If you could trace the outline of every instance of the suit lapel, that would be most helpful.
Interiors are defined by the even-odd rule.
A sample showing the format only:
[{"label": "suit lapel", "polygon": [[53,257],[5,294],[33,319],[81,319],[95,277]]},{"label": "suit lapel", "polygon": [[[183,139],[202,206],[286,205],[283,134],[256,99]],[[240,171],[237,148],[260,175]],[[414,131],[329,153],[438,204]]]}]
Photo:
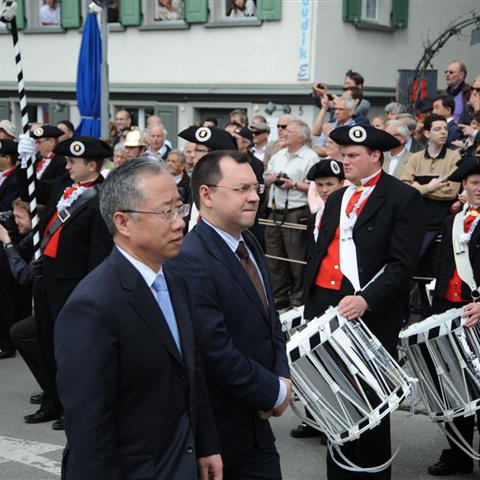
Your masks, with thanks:
[{"label": "suit lapel", "polygon": [[114,248],[109,258],[111,264],[119,274],[119,279],[123,288],[128,296],[130,295],[128,302],[156,337],[179,363],[183,364],[181,356],[178,350],[165,318],[158,304],[148,286],[140,274],[118,250]]},{"label": "suit lapel", "polygon": [[366,204],[355,223],[354,230],[355,231],[362,226],[365,222],[369,220],[381,206],[384,202],[385,197],[386,193],[386,185],[388,181],[388,174],[383,172],[378,182],[370,196],[367,200]]},{"label": "suit lapel", "polygon": [[245,270],[236,256],[220,236],[208,225],[201,220],[197,225],[196,230],[200,237],[207,251],[226,267],[236,281],[250,299],[258,308],[266,319],[266,313],[258,294],[253,284]]},{"label": "suit lapel", "polygon": [[[186,296],[182,296],[182,293],[186,295],[185,289],[179,282],[171,272],[166,272],[164,268],[163,272],[164,272],[178,328],[180,334],[180,338],[182,350],[182,355],[183,361],[189,370],[193,372],[194,364],[194,359],[192,355],[194,351],[193,333],[190,321],[190,313],[185,300]],[[177,350],[176,345],[175,346],[175,350]]]}]

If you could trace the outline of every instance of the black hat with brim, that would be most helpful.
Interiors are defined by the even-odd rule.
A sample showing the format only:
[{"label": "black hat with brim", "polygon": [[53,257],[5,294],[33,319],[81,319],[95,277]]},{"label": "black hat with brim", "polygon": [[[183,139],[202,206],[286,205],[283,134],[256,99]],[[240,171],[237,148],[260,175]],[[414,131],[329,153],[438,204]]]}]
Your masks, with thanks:
[{"label": "black hat with brim", "polygon": [[329,135],[331,139],[340,145],[355,145],[364,146],[374,150],[389,151],[401,145],[401,143],[393,136],[383,130],[370,126],[365,126],[356,125],[352,126],[345,126],[334,129]]},{"label": "black hat with brim", "polygon": [[16,141],[10,140],[4,139],[6,140],[0,140],[0,155],[10,155],[17,156],[18,143]]},{"label": "black hat with brim", "polygon": [[249,128],[245,127],[241,126],[243,127],[237,127],[234,132],[243,138],[248,140],[251,142],[253,142],[253,134],[251,130]]},{"label": "black hat with brim", "polygon": [[81,136],[81,137],[69,139],[59,143],[53,150],[54,154],[70,157],[79,157],[89,159],[101,159],[108,158],[113,156],[113,150],[107,143],[95,137]]},{"label": "black hat with brim", "polygon": [[34,128],[31,130],[31,134],[32,138],[36,139],[45,138],[57,138],[63,135],[65,133],[60,129],[51,125],[43,125]]},{"label": "black hat with brim", "polygon": [[335,177],[342,181],[345,177],[344,174],[343,165],[335,160],[324,159],[319,161],[311,167],[307,174],[307,180],[314,181],[315,179],[329,177]]},{"label": "black hat with brim", "polygon": [[480,158],[476,156],[473,150],[470,155],[466,156],[457,164],[457,169],[447,178],[451,181],[460,182],[465,179],[469,176],[475,174],[480,174]]},{"label": "black hat with brim", "polygon": [[204,144],[212,150],[237,150],[237,145],[233,136],[228,132],[216,127],[198,127],[192,126],[180,132],[178,136],[190,142],[197,144]]}]

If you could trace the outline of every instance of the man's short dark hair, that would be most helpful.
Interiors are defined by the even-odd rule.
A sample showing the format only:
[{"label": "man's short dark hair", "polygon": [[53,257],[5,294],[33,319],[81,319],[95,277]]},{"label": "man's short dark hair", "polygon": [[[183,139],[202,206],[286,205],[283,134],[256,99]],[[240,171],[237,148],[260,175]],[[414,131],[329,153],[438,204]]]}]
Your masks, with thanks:
[{"label": "man's short dark hair", "polygon": [[[380,153],[379,161],[381,166],[383,166],[384,160],[384,153],[383,151],[379,151]],[[369,147],[365,147],[370,155],[371,154],[376,150]]]},{"label": "man's short dark hair", "polygon": [[243,109],[233,109],[229,114],[230,119],[233,116],[238,115],[240,118],[242,126],[248,124],[248,118],[247,111]]},{"label": "man's short dark hair", "polygon": [[224,131],[227,127],[232,126],[236,128],[242,128],[242,125],[239,123],[234,121],[230,121],[224,125]]},{"label": "man's short dark hair", "polygon": [[57,126],[60,124],[65,125],[70,132],[74,133],[75,129],[73,123],[68,120],[61,120],[57,122]]},{"label": "man's short dark hair", "polygon": [[446,123],[446,119],[444,116],[436,114],[432,114],[427,117],[424,121],[423,129],[429,132],[431,128],[433,123],[437,121],[442,121]]},{"label": "man's short dark hair", "polygon": [[480,110],[477,111],[473,113],[472,112],[471,120],[474,120],[478,122],[479,124],[480,122]]},{"label": "man's short dark hair", "polygon": [[363,87],[364,83],[364,78],[360,73],[350,70],[348,70],[345,75],[347,77],[353,80],[356,86],[360,86]]},{"label": "man's short dark hair", "polygon": [[211,123],[216,127],[218,127],[218,122],[217,118],[213,117],[207,117],[206,119],[205,117],[204,124],[205,122],[209,122]]},{"label": "man's short dark hair", "polygon": [[452,115],[455,109],[455,102],[452,96],[448,94],[440,94],[433,99],[432,103],[433,103],[437,101],[441,101],[444,108],[447,108],[451,110]]},{"label": "man's short dark hair", "polygon": [[231,158],[238,163],[248,163],[248,158],[239,152],[227,150],[217,150],[206,154],[198,161],[193,170],[191,178],[191,187],[193,200],[198,209],[200,208],[199,188],[203,185],[216,185],[222,178],[222,174],[220,166],[220,162],[222,158],[227,157]]}]

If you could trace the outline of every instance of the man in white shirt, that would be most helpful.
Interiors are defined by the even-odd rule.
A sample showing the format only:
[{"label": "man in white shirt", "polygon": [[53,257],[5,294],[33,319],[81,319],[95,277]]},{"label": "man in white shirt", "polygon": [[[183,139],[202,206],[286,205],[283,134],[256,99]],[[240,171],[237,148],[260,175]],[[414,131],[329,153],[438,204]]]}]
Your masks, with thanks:
[{"label": "man in white shirt", "polygon": [[311,136],[310,129],[306,123],[299,119],[290,121],[285,130],[285,141],[286,147],[273,155],[269,162],[265,176],[265,184],[270,187],[268,207],[270,211],[267,218],[279,224],[275,226],[268,226],[265,231],[265,241],[267,254],[283,258],[287,260],[269,260],[276,306],[282,308],[301,305],[303,297],[303,286],[304,264],[306,253],[306,230],[293,229],[281,227],[283,223],[305,224],[309,215],[307,194],[309,186],[306,177],[309,170],[319,159],[316,153],[308,146]]}]

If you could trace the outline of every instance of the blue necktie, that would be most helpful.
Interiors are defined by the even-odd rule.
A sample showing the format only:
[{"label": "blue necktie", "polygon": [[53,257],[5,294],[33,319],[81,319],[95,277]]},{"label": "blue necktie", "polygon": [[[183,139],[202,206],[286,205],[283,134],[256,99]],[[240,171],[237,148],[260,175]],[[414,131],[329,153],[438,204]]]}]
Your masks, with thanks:
[{"label": "blue necktie", "polygon": [[181,351],[180,340],[178,328],[174,312],[165,278],[163,274],[158,274],[152,286],[156,293],[157,301],[167,322],[169,328],[180,353]]}]

